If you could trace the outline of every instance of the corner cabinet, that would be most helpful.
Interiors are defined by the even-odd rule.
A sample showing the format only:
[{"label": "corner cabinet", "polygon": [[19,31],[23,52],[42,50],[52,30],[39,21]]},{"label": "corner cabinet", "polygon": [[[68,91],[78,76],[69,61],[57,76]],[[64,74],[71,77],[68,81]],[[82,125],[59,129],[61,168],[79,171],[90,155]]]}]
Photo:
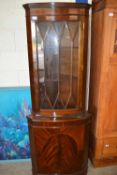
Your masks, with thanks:
[{"label": "corner cabinet", "polygon": [[24,5],[26,16],[28,49],[30,79],[32,102],[32,112],[28,119],[32,161],[33,175],[46,174],[69,174],[86,175],[87,169],[88,152],[89,114],[85,110],[86,79],[87,61],[88,18],[90,6],[86,4],[70,3],[33,3]]},{"label": "corner cabinet", "polygon": [[90,157],[92,161],[95,166],[100,166],[117,164],[117,92],[116,94],[117,86],[117,0],[95,0],[93,4],[93,10],[92,33],[92,53],[91,74],[90,95],[89,110],[92,114],[92,123],[90,147]]}]

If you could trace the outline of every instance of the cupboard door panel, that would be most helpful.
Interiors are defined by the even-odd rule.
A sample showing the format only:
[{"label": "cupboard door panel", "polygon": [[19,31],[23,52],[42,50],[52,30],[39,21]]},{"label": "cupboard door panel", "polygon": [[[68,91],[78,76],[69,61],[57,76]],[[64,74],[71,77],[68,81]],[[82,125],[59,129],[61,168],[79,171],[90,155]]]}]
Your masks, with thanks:
[{"label": "cupboard door panel", "polygon": [[104,116],[104,134],[108,137],[112,137],[117,135],[117,92],[116,94],[117,86],[117,15],[114,11],[113,13],[113,17],[110,17],[111,30],[110,33],[110,50],[108,60],[109,60],[108,65],[108,71],[106,79],[107,80],[105,88],[106,94],[106,101],[107,99],[105,106],[106,112]]},{"label": "cupboard door panel", "polygon": [[107,106],[104,107],[107,108],[105,117],[104,126],[104,130],[105,134],[109,133],[111,134],[115,134],[112,132],[116,132],[117,135],[117,66],[110,66],[110,69],[108,75],[108,85],[107,90],[108,88],[107,92],[108,90],[107,100],[108,98]]}]

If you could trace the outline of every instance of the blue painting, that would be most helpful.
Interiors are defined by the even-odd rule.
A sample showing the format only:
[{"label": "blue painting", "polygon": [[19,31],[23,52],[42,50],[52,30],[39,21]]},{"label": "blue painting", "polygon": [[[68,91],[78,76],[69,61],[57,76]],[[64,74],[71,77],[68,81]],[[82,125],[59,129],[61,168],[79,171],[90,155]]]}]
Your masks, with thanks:
[{"label": "blue painting", "polygon": [[30,158],[30,150],[29,139],[27,121],[26,116],[28,116],[30,114],[31,110],[31,104],[30,89],[28,88],[0,88],[0,160],[22,159],[29,158]]},{"label": "blue painting", "polygon": [[76,0],[76,2],[83,3],[88,3],[88,0]]}]

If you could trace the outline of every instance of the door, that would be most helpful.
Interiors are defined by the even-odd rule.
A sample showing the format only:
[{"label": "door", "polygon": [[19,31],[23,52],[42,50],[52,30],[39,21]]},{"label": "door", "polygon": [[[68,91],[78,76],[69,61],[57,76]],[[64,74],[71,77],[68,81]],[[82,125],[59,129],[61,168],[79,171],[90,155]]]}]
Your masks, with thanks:
[{"label": "door", "polygon": [[109,56],[107,59],[109,58],[109,60],[105,60],[106,64],[108,61],[108,70],[106,80],[106,85],[105,89],[106,93],[106,105],[104,110],[105,110],[104,120],[103,124],[104,128],[104,136],[107,138],[113,137],[117,137],[117,12],[113,13],[108,13],[109,23],[109,25],[111,29],[110,31],[111,31],[109,36],[110,40],[109,45],[110,45],[109,52]]}]

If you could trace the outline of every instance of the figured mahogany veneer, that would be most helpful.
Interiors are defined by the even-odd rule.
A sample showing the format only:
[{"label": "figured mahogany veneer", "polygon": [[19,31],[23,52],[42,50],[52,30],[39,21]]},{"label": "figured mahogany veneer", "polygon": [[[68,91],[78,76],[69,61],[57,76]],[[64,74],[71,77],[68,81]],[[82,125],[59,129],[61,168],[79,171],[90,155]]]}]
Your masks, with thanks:
[{"label": "figured mahogany veneer", "polygon": [[32,155],[33,173],[34,175],[41,174],[70,174],[85,175],[87,171],[88,144],[89,136],[88,132],[89,128],[89,114],[85,113],[70,116],[69,115],[55,119],[52,117],[43,116],[41,117],[35,117],[31,116],[28,118],[30,137],[30,141],[32,150]]},{"label": "figured mahogany veneer", "polygon": [[117,0],[94,0],[93,7],[92,31],[92,53],[91,72],[90,95],[89,105],[89,109],[92,114],[92,125],[91,129],[90,150],[90,157],[95,167],[96,166],[103,166],[117,164],[117,92],[116,94],[117,86]]},{"label": "figured mahogany veneer", "polygon": [[39,175],[46,174],[50,175],[59,174],[67,174],[86,175],[87,171],[88,150],[89,120],[90,115],[85,111],[85,101],[87,62],[87,50],[88,28],[88,15],[90,6],[86,4],[70,3],[33,3],[24,5],[26,13],[27,34],[28,48],[29,66],[32,102],[32,114],[28,117],[29,133],[30,137],[33,175]]}]

